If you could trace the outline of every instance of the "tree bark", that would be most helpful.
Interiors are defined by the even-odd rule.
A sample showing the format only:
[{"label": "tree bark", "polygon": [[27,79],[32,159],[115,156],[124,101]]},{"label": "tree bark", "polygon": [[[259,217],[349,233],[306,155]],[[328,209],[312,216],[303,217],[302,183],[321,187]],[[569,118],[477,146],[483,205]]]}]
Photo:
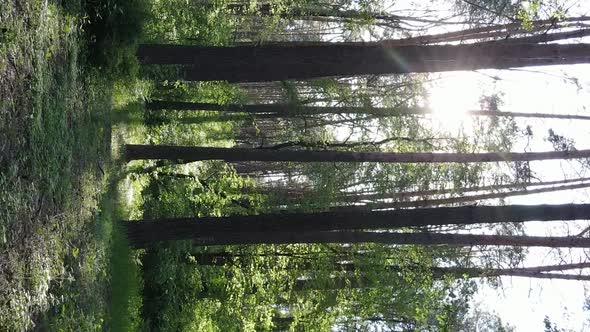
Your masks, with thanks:
[{"label": "tree bark", "polygon": [[[309,115],[332,114],[368,114],[380,116],[393,116],[416,115],[432,114],[432,110],[424,107],[339,107],[313,106],[303,106],[288,104],[257,104],[241,105],[235,104],[223,105],[208,103],[199,103],[175,101],[153,100],[146,103],[146,109],[154,111],[164,110],[197,111],[214,111],[232,113],[246,113],[253,114],[258,116],[282,118]],[[519,112],[507,112],[478,110],[466,111],[467,115],[482,116],[519,117],[532,118],[547,118],[577,120],[590,120],[590,116],[567,114],[537,113]]]},{"label": "tree bark", "polygon": [[[271,4],[259,4],[254,7],[247,3],[242,4],[229,4],[226,8],[238,15],[276,16],[288,19],[295,19],[332,18],[350,21],[351,20],[363,21],[370,20],[389,22],[388,27],[399,27],[402,23],[413,22],[445,25],[452,24],[470,24],[474,22],[426,19],[418,17],[396,15],[385,12],[374,12],[358,10],[339,10],[331,8],[314,7],[306,8],[272,8]],[[463,30],[461,31],[444,34],[440,34],[439,38],[447,40],[458,35],[468,36],[497,31],[501,31],[507,34],[513,30],[524,31],[522,22],[517,22],[513,23],[488,26]],[[551,29],[556,23],[563,22],[579,22],[588,21],[587,17],[584,16],[580,17],[570,17],[559,20],[553,19],[539,20],[529,23],[535,28],[542,28]],[[449,41],[454,41],[457,39],[452,39]]]},{"label": "tree bark", "polygon": [[[514,272],[519,273],[539,274],[547,272],[561,271],[590,268],[590,262],[582,262],[578,263],[572,263],[524,267],[493,269],[473,267],[428,267],[435,277],[441,277],[447,274],[458,275],[466,275],[470,277],[479,277],[509,275]],[[213,253],[192,253],[199,265],[218,266],[222,266],[226,264],[231,264],[234,258],[275,257],[271,254],[259,255],[261,254],[238,254],[228,251]],[[412,268],[412,265],[402,267],[398,265],[379,266],[374,264],[368,265],[358,265],[353,262],[348,262],[344,263],[334,263],[332,271],[345,271],[349,272],[360,271],[362,267],[367,267],[371,269],[377,269],[381,268],[387,270],[401,271],[404,269]],[[297,266],[306,269],[311,269],[311,259],[307,257],[301,257],[293,255],[283,255],[292,258],[297,262]],[[334,259],[341,259],[337,255]],[[417,264],[416,268],[421,268]]]},{"label": "tree bark", "polygon": [[407,207],[424,207],[474,202],[490,199],[506,198],[508,197],[528,195],[551,192],[568,190],[572,190],[590,187],[590,183],[582,183],[576,184],[550,187],[546,188],[530,189],[517,190],[505,192],[489,193],[484,194],[436,199],[417,200],[413,201],[399,202],[386,202],[352,206],[342,206],[330,208],[334,211],[349,211],[363,209],[397,209]]},{"label": "tree bark", "polygon": [[545,272],[535,272],[524,269],[520,269],[516,268],[512,269],[492,269],[470,268],[433,268],[432,270],[434,278],[441,278],[447,275],[459,277],[465,276],[469,278],[483,278],[507,276],[521,277],[543,279],[562,279],[560,280],[590,281],[590,276],[588,275],[555,273]]},{"label": "tree bark", "polygon": [[[525,41],[530,42],[544,42],[578,37],[589,32],[585,29],[547,34],[548,30],[553,30],[567,28],[583,28],[587,27],[584,22],[589,21],[589,17],[584,16],[582,17],[570,17],[559,21],[552,19],[540,20],[531,22],[532,30],[525,29],[521,22],[495,25],[453,31],[445,33],[417,36],[392,40],[373,42],[365,42],[366,45],[377,44],[382,43],[388,46],[421,45],[429,45],[441,43],[463,42],[476,40],[480,42],[484,41],[489,42],[500,41],[513,42],[511,41],[521,42]],[[317,41],[319,42],[274,42],[266,43],[266,45],[314,45],[323,45],[328,42]],[[529,34],[537,32],[537,34],[522,36],[524,34]],[[338,44],[352,44],[347,41]],[[493,40],[493,38],[502,38],[498,40]]]},{"label": "tree bark", "polygon": [[226,8],[237,15],[275,16],[287,19],[312,20],[318,18],[331,18],[335,20],[342,20],[346,21],[355,20],[360,21],[373,20],[386,21],[395,24],[404,21],[426,23],[455,24],[464,24],[469,22],[451,22],[426,19],[418,17],[404,16],[396,15],[384,12],[374,12],[358,10],[344,10],[314,6],[299,8],[295,7],[287,8],[273,8],[271,4],[267,3],[259,4],[253,7],[249,3],[229,4]]},{"label": "tree bark", "polygon": [[399,74],[415,72],[438,72],[462,70],[493,69],[548,65],[560,65],[586,63],[590,61],[590,44],[557,44],[483,43],[458,45],[406,46],[391,47],[384,43],[366,46],[362,43],[341,45],[335,44],[312,46],[259,46],[209,47],[151,44],[141,44],[136,54],[141,64],[159,64],[190,65],[182,70],[179,78],[191,81],[200,81],[223,80],[231,82],[245,82],[272,81],[296,79],[310,79],[331,76],[348,76],[372,74]]},{"label": "tree bark", "polygon": [[222,160],[231,162],[240,161],[278,161],[301,162],[377,162],[400,163],[457,163],[480,162],[527,161],[541,160],[590,158],[590,150],[531,152],[524,153],[508,152],[476,153],[411,153],[377,152],[323,151],[305,150],[307,151],[254,149],[240,148],[225,148],[205,147],[153,145],[126,145],[126,161],[148,159],[164,159],[192,161],[211,160]]},{"label": "tree bark", "polygon": [[[391,245],[436,245],[459,246],[517,246],[563,248],[585,248],[590,247],[590,238],[573,237],[508,236],[497,235],[452,234],[442,233],[398,233],[351,231],[335,231],[331,232],[325,231],[316,232],[312,231],[294,232],[275,231],[271,232],[220,233],[197,237],[192,239],[194,245],[240,245],[263,244],[303,244],[336,243],[348,244],[365,243],[379,243]],[[132,243],[141,247],[146,245],[138,242],[136,238],[131,237]]]},{"label": "tree bark", "polygon": [[[566,204],[564,205],[522,205],[500,206],[473,206],[377,211],[354,211],[311,213],[289,213],[246,216],[163,219],[153,221],[143,220],[124,222],[130,241],[137,247],[147,246],[155,242],[193,239],[204,244],[229,244],[233,241],[248,243],[264,243],[265,240],[272,241],[275,233],[280,241],[296,241],[305,241],[311,241],[315,239],[327,241],[339,235],[343,236],[342,241],[349,239],[354,240],[358,234],[362,239],[363,233],[316,233],[317,231],[387,229],[405,227],[416,227],[432,225],[490,223],[501,222],[548,221],[557,220],[577,220],[590,219],[590,204]],[[368,238],[375,236],[379,237],[380,233],[367,233]],[[219,237],[226,232],[228,237]],[[309,234],[310,238],[305,237]]]},{"label": "tree bark", "polygon": [[[503,36],[505,40],[512,41],[506,37],[513,37],[518,34],[527,33],[531,32],[524,28],[521,22],[513,23],[488,26],[474,28],[437,34],[412,37],[396,40],[386,41],[390,46],[409,45],[424,45],[447,42],[455,42],[459,41],[464,42],[470,40],[490,38]],[[546,34],[549,29],[564,27],[560,24],[566,23],[565,27],[582,27],[585,21],[590,20],[588,17],[571,17],[557,23],[554,19],[532,21],[533,31],[542,31],[546,32],[531,37],[542,36],[551,36],[555,34]],[[517,40],[521,39],[519,36]]]},{"label": "tree bark", "polygon": [[[345,205],[345,203],[380,203],[379,200],[391,199],[397,201],[404,201],[414,197],[419,198],[436,195],[458,195],[475,192],[499,191],[508,189],[516,191],[529,190],[537,190],[528,188],[533,187],[556,185],[561,185],[573,183],[590,181],[590,178],[575,178],[562,180],[522,183],[515,183],[481,186],[454,188],[446,188],[396,192],[375,192],[370,190],[365,192],[361,191],[343,192],[337,193],[334,198],[336,205]],[[276,198],[282,203],[292,203],[298,201],[314,192],[313,187],[281,186],[274,186],[270,187],[261,187],[251,192],[258,193]],[[241,172],[235,167],[239,174],[244,175],[256,176],[263,171],[253,172]]]},{"label": "tree bark", "polygon": [[[451,267],[434,267],[426,269],[426,271],[430,270],[434,279],[441,279],[447,276],[458,278],[486,278],[507,276],[514,277],[520,277],[540,279],[550,279],[580,281],[590,281],[590,275],[572,274],[550,273],[534,272],[524,269],[515,268],[509,269],[493,269],[473,268]],[[322,283],[318,284],[314,279],[297,279],[293,287],[294,291],[299,291],[317,289],[328,289],[332,290],[341,289],[364,288],[373,288],[379,286],[383,286],[388,283],[385,279],[381,284],[361,274],[361,277],[336,277],[331,279],[327,285]],[[403,268],[396,266],[387,269],[403,273]]]},{"label": "tree bark", "polygon": [[358,202],[372,200],[372,201],[386,199],[402,200],[414,197],[423,197],[435,195],[454,194],[462,194],[472,192],[479,192],[499,190],[509,189],[518,190],[523,190],[531,187],[568,184],[569,183],[590,181],[589,177],[584,178],[580,178],[561,180],[526,183],[518,183],[495,185],[446,189],[436,189],[388,193],[370,193],[358,194],[354,192],[349,193],[343,192],[337,199],[341,202]]},{"label": "tree bark", "polygon": [[561,32],[549,34],[545,33],[511,39],[503,40],[491,41],[491,43],[545,43],[576,38],[581,38],[585,37],[590,36],[590,29],[580,29],[578,30]]}]

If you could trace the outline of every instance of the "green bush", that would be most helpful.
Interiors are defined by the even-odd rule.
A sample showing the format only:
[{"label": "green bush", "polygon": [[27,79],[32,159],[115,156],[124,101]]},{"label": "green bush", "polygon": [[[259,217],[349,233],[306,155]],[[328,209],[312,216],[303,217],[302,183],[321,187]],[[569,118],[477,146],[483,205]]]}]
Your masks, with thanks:
[{"label": "green bush", "polygon": [[135,56],[135,50],[143,35],[143,28],[150,15],[148,0],[107,0],[99,1],[87,1],[87,11],[89,20],[85,28],[90,42],[89,49],[89,57],[92,62],[101,66],[105,66],[109,73],[118,78],[135,78],[139,69]]}]

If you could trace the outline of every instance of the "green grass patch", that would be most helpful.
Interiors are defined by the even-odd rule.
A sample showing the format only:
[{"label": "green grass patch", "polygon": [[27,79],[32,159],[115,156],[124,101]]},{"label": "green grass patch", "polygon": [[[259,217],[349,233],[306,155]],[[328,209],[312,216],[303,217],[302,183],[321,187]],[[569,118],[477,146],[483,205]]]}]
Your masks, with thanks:
[{"label": "green grass patch", "polygon": [[111,314],[109,327],[111,331],[134,331],[138,330],[141,322],[140,316],[142,301],[140,290],[142,286],[139,269],[136,263],[136,259],[135,252],[129,248],[129,244],[124,236],[120,226],[116,226],[113,235],[113,242],[111,256],[111,290],[110,306]]},{"label": "green grass patch", "polygon": [[142,300],[141,293],[142,283],[140,271],[138,264],[137,252],[131,248],[126,238],[124,230],[120,220],[122,219],[124,210],[120,202],[115,206],[110,206],[114,213],[111,213],[111,230],[112,230],[110,254],[110,294],[109,298],[110,302],[110,320],[108,324],[108,331],[138,331],[141,323],[140,313],[141,315]]}]

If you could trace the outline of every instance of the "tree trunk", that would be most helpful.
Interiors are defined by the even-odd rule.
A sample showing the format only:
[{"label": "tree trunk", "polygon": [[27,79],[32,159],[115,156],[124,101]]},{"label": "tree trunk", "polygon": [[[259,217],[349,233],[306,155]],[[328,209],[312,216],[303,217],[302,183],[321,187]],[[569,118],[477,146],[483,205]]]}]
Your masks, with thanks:
[{"label": "tree trunk", "polygon": [[530,36],[516,38],[512,39],[492,41],[491,43],[546,43],[563,40],[578,38],[582,38],[590,36],[590,29],[580,29],[578,30],[561,32],[549,34],[543,33]]},{"label": "tree trunk", "polygon": [[[337,107],[315,106],[301,106],[289,104],[259,104],[239,105],[235,104],[223,105],[208,103],[200,103],[173,101],[154,100],[146,103],[146,109],[154,111],[163,110],[202,111],[217,111],[231,113],[245,113],[254,114],[258,116],[282,118],[288,117],[309,115],[332,114],[368,114],[380,116],[394,116],[415,115],[432,114],[432,110],[424,107]],[[590,120],[590,116],[567,114],[535,113],[521,112],[508,112],[476,110],[466,112],[467,115],[484,116],[520,117],[533,118],[549,118],[575,120]]]},{"label": "tree trunk", "polygon": [[[506,276],[531,278],[540,279],[551,279],[581,281],[590,281],[590,275],[572,274],[551,273],[533,272],[526,269],[515,268],[509,269],[493,269],[473,268],[451,267],[433,267],[429,269],[434,279],[441,279],[447,276],[458,278],[485,278]],[[299,291],[315,289],[328,289],[332,290],[341,289],[364,288],[372,288],[387,285],[387,279],[380,283],[361,274],[361,276],[355,277],[336,277],[331,279],[328,284],[318,283],[313,279],[298,279],[293,286],[294,291]],[[397,266],[388,269],[403,273],[403,269]]]},{"label": "tree trunk", "polygon": [[191,81],[225,80],[231,82],[248,82],[299,79],[310,79],[329,76],[348,76],[372,74],[398,74],[416,72],[438,72],[462,70],[493,69],[502,69],[531,66],[576,64],[590,62],[590,44],[554,44],[484,43],[459,45],[407,46],[390,47],[383,43],[367,46],[362,43],[341,45],[335,44],[312,46],[248,46],[226,47],[205,47],[155,44],[149,45],[141,45],[136,53],[141,64],[158,64],[191,65],[182,70],[179,78]]},{"label": "tree trunk", "polygon": [[397,209],[407,207],[424,207],[446,205],[464,203],[476,202],[489,199],[494,199],[535,194],[568,190],[572,190],[590,187],[590,183],[579,183],[581,184],[576,184],[544,188],[516,190],[506,192],[488,193],[484,194],[436,199],[431,199],[411,201],[401,202],[386,202],[352,206],[342,206],[330,208],[334,211],[347,211],[367,209],[371,210],[376,209]]},{"label": "tree trunk", "polygon": [[308,8],[286,7],[281,8],[275,7],[268,3],[258,4],[255,7],[248,3],[239,3],[237,4],[228,4],[226,8],[237,15],[271,16],[275,16],[286,19],[301,20],[315,20],[319,18],[331,19],[330,22],[345,21],[363,21],[372,20],[385,21],[391,24],[397,24],[402,21],[426,23],[455,24],[465,24],[470,22],[450,22],[427,19],[416,17],[396,15],[384,12],[372,12],[360,10],[343,10],[330,8],[326,8],[319,6],[309,6]]},{"label": "tree trunk", "polygon": [[[459,246],[513,246],[567,248],[585,248],[590,246],[590,238],[584,238],[571,236],[566,237],[516,236],[432,233],[400,233],[378,232],[348,231],[336,231],[330,232],[324,231],[316,232],[312,231],[294,232],[274,231],[270,232],[221,233],[206,235],[197,235],[193,240],[193,245],[240,245],[263,244],[303,244],[336,243],[348,244],[365,243],[379,243],[391,245],[436,245]],[[132,243],[141,248],[146,245],[141,243],[130,234]]]},{"label": "tree trunk", "polygon": [[[445,25],[452,24],[470,24],[474,22],[460,21],[451,21],[431,19],[427,19],[418,17],[397,15],[385,12],[374,12],[362,10],[343,10],[314,6],[299,8],[295,7],[287,8],[273,7],[268,3],[258,4],[254,7],[249,3],[228,4],[226,8],[237,15],[276,16],[287,19],[298,19],[303,20],[317,18],[327,18],[340,19],[346,21],[364,21],[371,20],[388,22],[387,28],[399,27],[402,23],[413,22]],[[488,33],[500,30],[506,33],[515,32],[512,30],[517,30],[521,32],[526,32],[521,22],[507,24],[495,25],[463,30],[463,31],[448,33],[448,37],[444,34],[440,34],[442,38],[446,41],[453,36],[461,35],[466,36]],[[529,24],[535,28],[545,28],[549,31],[557,22],[568,22],[587,21],[588,17],[571,17],[560,20],[550,19],[533,21]]]},{"label": "tree trunk", "polygon": [[[390,46],[409,45],[424,45],[447,42],[464,42],[470,40],[480,40],[492,37],[495,38],[503,36],[505,40],[511,40],[505,38],[524,33],[530,33],[534,31],[545,31],[542,34],[533,36],[551,36],[555,34],[547,34],[546,32],[553,28],[557,28],[564,27],[560,24],[556,24],[554,19],[532,21],[533,30],[530,31],[524,28],[521,22],[488,26],[474,28],[437,34],[412,37],[396,40],[386,41]],[[575,27],[583,27],[584,21],[590,20],[588,17],[572,17],[561,21],[566,23],[565,27]]]},{"label": "tree trunk", "polygon": [[342,196],[337,197],[338,201],[343,202],[353,202],[372,201],[386,199],[402,200],[414,197],[423,197],[435,195],[454,194],[462,194],[472,192],[479,192],[510,189],[517,190],[531,187],[568,184],[569,183],[590,181],[590,178],[586,177],[587,178],[579,178],[563,180],[537,182],[529,183],[518,183],[472,187],[448,189],[436,189],[413,191],[390,193],[370,193],[358,194],[354,192],[347,193],[345,192],[341,193]]},{"label": "tree trunk", "polygon": [[[445,275],[449,275],[473,277],[483,277],[506,276],[510,275],[519,276],[542,274],[553,271],[561,271],[590,268],[590,262],[582,262],[578,263],[574,263],[547,265],[527,267],[495,269],[472,267],[428,267],[435,278],[439,278]],[[235,258],[270,257],[279,257],[271,254],[262,255],[258,254],[238,254],[225,251],[214,253],[196,253],[192,254],[199,265],[216,266],[222,266],[226,264],[231,264]],[[332,271],[362,272],[363,267],[373,270],[380,269],[399,271],[412,268],[412,265],[402,267],[398,265],[381,266],[373,264],[369,265],[358,265],[352,262],[339,263],[334,263]],[[307,257],[301,257],[293,255],[284,255],[292,258],[297,262],[297,266],[305,270],[311,269],[311,259]],[[335,255],[334,260],[342,259]],[[417,265],[416,268],[422,268]]]},{"label": "tree trunk", "polygon": [[[464,43],[469,41],[486,42],[515,42],[538,43],[587,36],[590,31],[588,29],[572,30],[564,32],[550,33],[547,31],[568,28],[586,28],[587,26],[584,22],[589,21],[590,17],[571,17],[558,21],[552,19],[533,21],[531,30],[524,28],[521,22],[480,27],[461,30],[444,33],[418,36],[398,39],[375,42],[365,42],[365,45],[369,45],[382,43],[388,46],[431,45],[433,44],[459,42]],[[270,42],[264,44],[276,46],[280,45],[287,46],[292,46],[297,45],[301,46],[320,45],[324,45],[328,42],[322,41],[307,41],[305,42]],[[342,42],[338,44],[353,44],[355,43]],[[537,34],[530,35],[532,32]]]},{"label": "tree trunk", "polygon": [[[350,239],[354,240],[356,235],[365,233],[312,233],[319,231],[375,229],[387,229],[403,227],[416,227],[432,225],[488,223],[503,222],[544,221],[561,220],[579,220],[590,219],[590,204],[566,204],[564,205],[522,205],[500,206],[473,206],[377,211],[354,211],[311,213],[289,213],[246,216],[164,219],[153,221],[142,220],[125,222],[129,238],[134,245],[139,247],[146,246],[156,242],[193,239],[204,244],[228,244],[235,240],[237,244],[243,243],[266,243],[265,240],[272,241],[274,234],[264,235],[268,232],[277,232],[278,240],[283,241],[304,241],[308,241],[306,235],[311,236],[309,241],[318,238],[332,239],[339,235],[344,236],[343,240]],[[367,233],[368,237],[381,235],[379,233]],[[228,237],[220,237],[225,231]]]},{"label": "tree trunk", "polygon": [[551,279],[572,280],[579,281],[583,280],[590,281],[590,275],[570,274],[553,273],[543,272],[536,272],[525,269],[514,268],[510,269],[493,269],[471,268],[442,268],[439,267],[431,269],[435,278],[441,278],[447,275],[454,276],[460,278],[463,276],[470,278],[483,278],[507,276],[521,277],[543,279]]},{"label": "tree trunk", "polygon": [[163,159],[193,161],[210,160],[223,160],[231,162],[240,161],[273,161],[296,162],[377,162],[400,163],[457,163],[480,162],[527,161],[541,160],[590,158],[590,150],[531,152],[524,153],[506,152],[476,153],[411,153],[377,152],[323,151],[266,150],[262,149],[201,147],[184,146],[148,145],[126,145],[126,157],[127,161],[146,159]]}]

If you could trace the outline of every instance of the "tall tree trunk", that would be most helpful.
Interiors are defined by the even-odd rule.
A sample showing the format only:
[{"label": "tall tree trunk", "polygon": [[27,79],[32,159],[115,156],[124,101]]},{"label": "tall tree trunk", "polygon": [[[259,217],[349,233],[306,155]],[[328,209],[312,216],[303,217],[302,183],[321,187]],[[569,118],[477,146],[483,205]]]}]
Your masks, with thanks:
[{"label": "tall tree trunk", "polygon": [[407,46],[390,47],[384,43],[366,46],[360,43],[341,45],[335,44],[316,46],[302,46],[296,47],[280,46],[205,47],[155,44],[149,45],[140,45],[137,54],[139,61],[144,64],[160,64],[191,65],[180,72],[181,80],[198,81],[225,80],[231,82],[245,82],[308,79],[330,76],[349,76],[371,74],[396,74],[416,72],[438,72],[462,70],[493,69],[548,65],[560,65],[586,63],[590,61],[590,44],[554,44],[484,43],[459,45]]},{"label": "tall tree trunk", "polygon": [[218,122],[223,122],[234,121],[238,122],[250,119],[250,117],[246,115],[238,114],[224,114],[219,116],[215,115],[202,115],[193,117],[189,117],[175,118],[175,122],[182,124],[202,124]]},{"label": "tall tree trunk", "polygon": [[545,272],[537,272],[524,269],[515,268],[509,269],[493,269],[471,268],[442,268],[432,268],[433,276],[441,278],[447,275],[458,277],[465,276],[471,278],[482,278],[491,277],[510,276],[543,279],[551,279],[572,280],[579,281],[583,280],[590,281],[590,275],[553,273]]},{"label": "tall tree trunk", "polygon": [[[572,270],[590,268],[590,262],[582,262],[578,263],[573,263],[546,265],[526,267],[494,269],[473,267],[428,267],[435,277],[441,277],[448,274],[458,276],[465,275],[469,277],[489,277],[507,275],[518,275],[518,273],[539,274],[548,272]],[[227,251],[214,253],[196,253],[192,254],[199,265],[216,266],[222,266],[226,264],[231,264],[235,258],[270,257],[280,257],[269,254],[262,255],[258,254],[238,254]],[[333,266],[332,271],[345,271],[352,272],[357,271],[361,272],[362,268],[391,270],[396,271],[400,271],[413,268],[412,265],[398,266],[400,265],[379,266],[374,264],[368,265],[359,265],[352,262],[336,262]],[[294,255],[284,255],[291,258],[296,261],[298,267],[306,270],[311,269],[312,266],[310,257],[301,257]],[[335,255],[334,260],[342,259]],[[417,265],[416,268],[422,268]]]},{"label": "tall tree trunk", "polygon": [[532,23],[532,31],[525,29],[521,22],[488,26],[474,28],[437,34],[412,37],[396,40],[386,41],[390,46],[409,45],[425,45],[439,43],[457,42],[458,41],[463,42],[471,40],[480,40],[490,38],[504,37],[504,40],[509,37],[520,39],[518,35],[524,33],[529,33],[539,31],[545,31],[540,36],[550,36],[554,35],[545,33],[552,28],[569,27],[584,27],[583,22],[590,20],[588,17],[573,17],[560,21],[566,24],[558,23],[553,19],[534,21]]},{"label": "tall tree trunk", "polygon": [[590,29],[580,29],[578,30],[561,32],[549,34],[543,33],[530,36],[516,38],[512,39],[492,41],[491,43],[546,43],[563,40],[578,38],[582,38],[590,36]]},{"label": "tall tree trunk", "polygon": [[[534,272],[524,269],[515,268],[509,269],[491,269],[473,268],[451,267],[433,267],[429,269],[434,279],[440,279],[448,276],[458,278],[486,278],[507,276],[514,277],[520,277],[540,279],[550,279],[580,281],[590,281],[590,275]],[[313,279],[298,279],[292,288],[297,291],[316,289],[328,289],[332,290],[339,289],[362,288],[373,288],[379,286],[386,286],[387,281],[385,280],[379,283],[372,279],[365,276],[361,272],[361,276],[351,277],[336,277],[331,279],[328,284],[320,283]],[[390,269],[402,273],[404,270],[397,266]]]},{"label": "tall tree trunk", "polygon": [[[216,111],[232,113],[248,113],[267,118],[272,117],[279,118],[306,115],[333,114],[369,114],[379,116],[394,116],[415,115],[432,114],[432,110],[424,107],[350,107],[302,106],[290,104],[259,104],[239,105],[235,104],[223,105],[208,103],[199,103],[175,101],[153,100],[146,103],[146,109],[155,111],[160,110],[209,111]],[[549,118],[575,120],[590,120],[590,116],[567,114],[535,113],[521,112],[508,112],[476,110],[466,112],[467,115],[484,116],[520,117],[533,118]]]},{"label": "tall tree trunk", "polygon": [[303,20],[330,19],[330,22],[347,21],[359,21],[376,20],[389,22],[389,24],[397,24],[402,21],[425,23],[456,24],[465,24],[470,22],[450,22],[407,16],[396,15],[384,12],[372,12],[361,10],[345,10],[321,7],[322,6],[295,7],[291,6],[287,7],[274,7],[268,3],[258,4],[254,6],[248,3],[239,3],[237,4],[228,4],[226,8],[237,15],[274,16],[286,19]]},{"label": "tall tree trunk", "polygon": [[[324,231],[316,232],[312,231],[294,232],[274,231],[268,232],[219,233],[203,236],[197,235],[193,240],[193,245],[240,245],[263,244],[303,244],[336,243],[350,244],[361,243],[379,243],[393,245],[437,245],[460,246],[517,246],[563,248],[585,248],[590,246],[590,238],[584,238],[572,236],[562,237],[520,236],[488,235],[433,233],[399,233],[352,231],[334,231],[330,232]],[[131,235],[131,242],[139,247],[150,245],[141,243]]]},{"label": "tall tree trunk", "polygon": [[[572,17],[566,18],[558,23],[553,19],[534,21],[532,23],[532,29],[528,29],[524,28],[521,22],[480,27],[461,30],[444,33],[418,36],[398,39],[375,42],[365,42],[366,45],[382,43],[390,46],[429,45],[443,43],[459,42],[463,43],[471,41],[482,42],[502,42],[509,43],[513,42],[522,43],[539,43],[587,36],[590,31],[587,29],[571,30],[563,32],[551,33],[546,32],[553,30],[569,28],[587,28],[586,21],[590,20],[588,17]],[[291,46],[298,45],[302,46],[317,45],[324,45],[328,42],[323,41],[309,42],[274,42],[266,43],[266,45],[280,45]],[[355,44],[353,43],[341,42],[340,44]]]},{"label": "tall tree trunk", "polygon": [[435,195],[454,194],[463,194],[473,192],[477,192],[492,191],[508,189],[518,190],[530,187],[568,184],[569,183],[590,181],[590,178],[586,177],[587,178],[579,178],[562,180],[525,183],[517,183],[497,185],[480,186],[449,189],[436,189],[413,191],[390,193],[366,193],[358,194],[354,192],[348,193],[341,193],[342,196],[337,197],[338,202],[352,202],[373,201],[387,199],[402,200],[414,197],[423,197]]},{"label": "tall tree trunk", "polygon": [[340,143],[336,142],[316,141],[315,142],[302,140],[290,141],[265,146],[263,141],[258,148],[263,149],[276,150],[290,148],[307,148],[311,149],[324,148],[343,148],[352,149],[360,147],[371,147],[375,148],[388,143],[397,141],[401,141],[414,143],[418,143],[430,146],[434,148],[434,144],[431,141],[443,140],[449,142],[453,140],[453,138],[449,138],[443,137],[439,138],[435,137],[419,138],[414,138],[406,136],[393,136],[395,137],[390,137],[377,141],[358,141],[349,143],[345,142]]},{"label": "tall tree trunk", "polygon": [[[347,21],[364,21],[371,20],[388,22],[388,27],[397,27],[402,23],[413,22],[446,25],[451,24],[470,24],[474,22],[458,21],[453,21],[429,19],[418,17],[397,15],[385,12],[374,12],[363,10],[344,10],[314,6],[304,7],[299,8],[295,7],[286,8],[274,7],[269,3],[257,4],[255,7],[248,3],[228,4],[226,8],[237,15],[277,16],[282,18],[291,19],[312,19],[316,17],[323,18],[330,18],[339,19]],[[471,35],[480,35],[484,33],[491,33],[499,30],[505,33],[518,31],[527,32],[523,27],[521,22],[516,23],[487,26],[478,28],[468,29],[462,31],[445,34],[440,34],[439,39],[444,39],[444,41],[455,41],[452,36],[462,35],[464,39]],[[533,21],[529,24],[534,28],[544,28],[548,30],[552,28],[558,21],[554,19],[541,20]],[[588,17],[571,17],[560,20],[560,22],[578,22],[587,21]]]},{"label": "tall tree trunk", "polygon": [[410,153],[376,152],[324,151],[267,150],[263,149],[229,148],[199,147],[186,146],[146,145],[126,145],[126,151],[125,156],[128,161],[146,159],[164,159],[192,161],[209,160],[242,161],[278,161],[301,162],[377,162],[400,163],[456,163],[479,162],[524,161],[562,159],[590,158],[590,150],[531,152],[524,153],[506,152],[478,153]]},{"label": "tall tree trunk", "polygon": [[590,183],[580,183],[576,184],[550,187],[546,188],[530,189],[517,190],[505,192],[489,193],[484,194],[436,199],[417,200],[413,201],[399,202],[386,202],[352,206],[342,206],[330,208],[334,211],[349,211],[363,209],[397,209],[407,207],[424,207],[446,205],[462,203],[478,202],[482,200],[504,198],[516,196],[530,195],[534,194],[586,188],[590,187]]},{"label": "tall tree trunk", "polygon": [[[275,234],[284,241],[307,241],[306,237],[331,239],[336,235],[341,235],[354,240],[354,236],[361,233],[308,233],[310,232],[340,230],[385,229],[434,225],[537,221],[568,220],[577,220],[590,219],[590,204],[567,204],[563,205],[522,205],[500,206],[474,206],[376,211],[350,211],[338,212],[270,214],[254,216],[245,216],[166,219],[151,221],[142,220],[125,222],[129,238],[133,244],[139,247],[149,245],[155,242],[191,239],[212,244],[227,244],[232,241],[250,241],[248,243],[265,243],[264,239],[272,241],[272,235],[264,236],[265,232],[283,232]],[[368,233],[367,237],[379,236],[379,233]],[[228,238],[220,237],[223,232],[227,233]],[[244,234],[243,239],[238,235]]]}]

